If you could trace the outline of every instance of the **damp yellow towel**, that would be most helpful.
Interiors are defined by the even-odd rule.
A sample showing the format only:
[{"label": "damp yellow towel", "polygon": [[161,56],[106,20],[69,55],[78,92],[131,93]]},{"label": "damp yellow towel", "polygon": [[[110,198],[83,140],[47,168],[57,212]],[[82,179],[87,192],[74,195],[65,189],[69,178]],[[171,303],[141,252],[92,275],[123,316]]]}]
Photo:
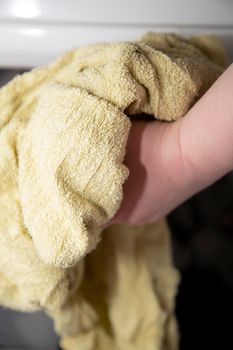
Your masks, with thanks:
[{"label": "damp yellow towel", "polygon": [[224,68],[224,53],[218,40],[213,37],[200,37],[185,39],[177,35],[148,33],[137,42],[105,43],[78,48],[68,52],[51,64],[35,69],[16,78],[0,90],[0,248],[0,305],[18,310],[31,311],[43,309],[54,319],[56,331],[61,335],[61,346],[68,350],[132,350],[177,349],[178,339],[174,314],[174,302],[179,276],[172,263],[169,234],[165,221],[143,226],[113,225],[103,232],[100,227],[114,216],[122,200],[122,185],[130,172],[123,163],[127,139],[131,124],[130,116],[142,113],[150,114],[161,120],[174,120],[184,115],[193,104],[219,76]]}]

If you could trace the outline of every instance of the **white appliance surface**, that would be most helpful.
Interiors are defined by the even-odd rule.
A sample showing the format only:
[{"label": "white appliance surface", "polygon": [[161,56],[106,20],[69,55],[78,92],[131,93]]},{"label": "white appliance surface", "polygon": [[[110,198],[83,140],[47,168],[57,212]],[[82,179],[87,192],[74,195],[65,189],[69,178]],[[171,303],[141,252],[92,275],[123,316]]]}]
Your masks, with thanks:
[{"label": "white appliance surface", "polygon": [[197,0],[193,1],[181,0],[102,0],[95,1],[91,0],[80,1],[70,0],[0,0],[0,67],[32,67],[49,61],[67,49],[83,45],[100,42],[135,40],[148,30],[177,32],[186,35],[205,33],[211,33],[221,36],[229,53],[233,56],[233,4],[233,0]]}]

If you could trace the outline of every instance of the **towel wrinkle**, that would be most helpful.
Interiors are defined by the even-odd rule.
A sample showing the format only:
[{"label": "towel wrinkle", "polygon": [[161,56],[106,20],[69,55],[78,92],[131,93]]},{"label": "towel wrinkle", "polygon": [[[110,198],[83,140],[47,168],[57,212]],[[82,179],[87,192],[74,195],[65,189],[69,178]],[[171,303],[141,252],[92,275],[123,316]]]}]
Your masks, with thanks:
[{"label": "towel wrinkle", "polygon": [[165,220],[146,225],[115,224],[104,230],[100,228],[117,213],[123,198],[123,185],[129,175],[129,169],[123,164],[128,137],[133,120],[153,120],[172,121],[184,116],[194,103],[211,85],[226,68],[225,53],[218,38],[211,36],[198,36],[186,39],[178,35],[148,32],[136,42],[100,43],[71,50],[50,64],[35,69],[15,78],[0,90],[0,212],[0,243],[1,247],[0,266],[0,305],[14,309],[29,312],[42,309],[53,319],[56,332],[61,336],[60,346],[65,350],[177,350],[179,338],[175,318],[175,299],[180,276],[173,264],[169,230]]},{"label": "towel wrinkle", "polygon": [[[31,91],[35,95],[35,86],[34,82],[30,77],[30,71],[25,73],[17,76],[10,82],[1,88],[0,101],[1,108],[0,113],[0,130],[9,122],[19,106],[21,105],[23,96],[30,95]],[[62,66],[68,64],[72,58],[75,52],[75,50],[66,53],[60,58],[46,66],[40,67],[34,69],[34,74],[36,78],[38,90],[41,85],[51,78],[50,74],[53,74],[62,69]]]}]

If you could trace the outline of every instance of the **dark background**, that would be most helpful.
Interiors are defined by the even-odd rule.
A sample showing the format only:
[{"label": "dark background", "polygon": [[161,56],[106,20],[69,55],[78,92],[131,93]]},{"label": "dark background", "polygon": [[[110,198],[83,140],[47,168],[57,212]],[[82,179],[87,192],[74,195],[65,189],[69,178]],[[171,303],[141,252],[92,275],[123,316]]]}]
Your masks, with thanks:
[{"label": "dark background", "polygon": [[176,311],[181,335],[181,341],[180,346],[181,350],[204,349],[233,349],[232,328],[233,302],[233,174],[229,174],[209,188],[200,193],[182,205],[169,215],[168,219],[172,233],[174,261],[181,274],[182,278],[177,297]]}]

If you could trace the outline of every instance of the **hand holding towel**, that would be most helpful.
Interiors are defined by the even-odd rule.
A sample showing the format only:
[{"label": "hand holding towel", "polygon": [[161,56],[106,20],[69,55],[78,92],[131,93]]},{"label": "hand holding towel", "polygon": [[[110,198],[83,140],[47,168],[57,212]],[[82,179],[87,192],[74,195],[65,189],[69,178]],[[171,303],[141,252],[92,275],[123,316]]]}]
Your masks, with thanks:
[{"label": "hand holding towel", "polygon": [[0,90],[0,212],[0,243],[1,247],[0,268],[0,304],[19,310],[32,311],[42,308],[54,318],[56,331],[62,336],[61,345],[68,350],[85,350],[176,349],[178,340],[174,312],[174,302],[179,276],[172,263],[169,234],[165,221],[142,226],[114,225],[103,231],[100,227],[110,220],[119,208],[122,198],[122,186],[130,173],[123,163],[128,135],[131,125],[130,119],[143,113],[151,115],[160,120],[169,121],[182,117],[224,70],[224,53],[217,39],[202,37],[186,39],[176,35],[148,33],[140,40],[135,42],[105,43],[74,49],[52,63],[17,77]]}]

